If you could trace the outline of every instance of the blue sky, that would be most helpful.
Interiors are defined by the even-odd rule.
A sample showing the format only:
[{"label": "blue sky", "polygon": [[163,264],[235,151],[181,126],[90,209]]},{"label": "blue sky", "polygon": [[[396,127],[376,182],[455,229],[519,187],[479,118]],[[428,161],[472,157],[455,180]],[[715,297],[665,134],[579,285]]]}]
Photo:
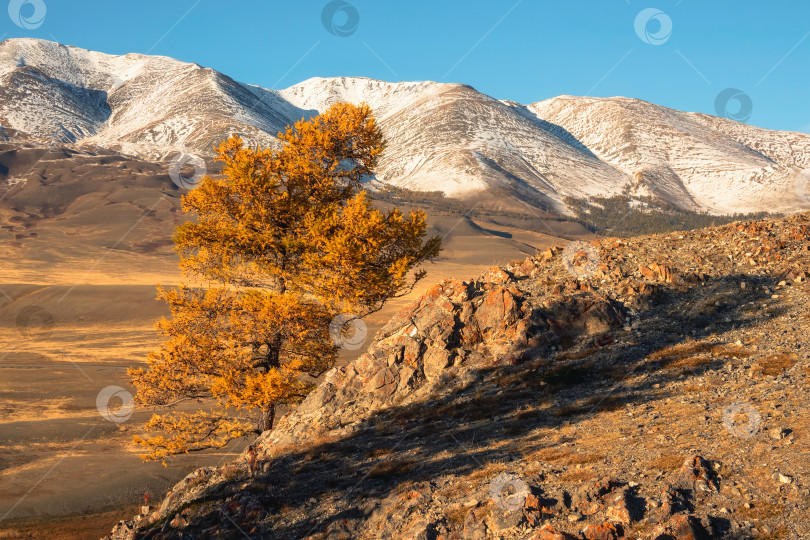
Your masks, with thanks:
[{"label": "blue sky", "polygon": [[[363,76],[387,80],[429,80],[466,83],[494,97],[528,103],[562,94],[635,97],[678,109],[731,116],[765,128],[810,132],[810,2],[804,0],[769,2],[718,0],[642,0],[542,1],[407,1],[357,0],[280,2],[276,0],[228,2],[212,0],[113,1],[12,0],[10,12],[21,13],[15,21],[10,15],[0,31],[7,37],[37,37],[115,54],[134,52],[166,55],[217,69],[237,80],[280,89],[314,76]],[[36,18],[35,2],[45,5],[44,19]]]}]

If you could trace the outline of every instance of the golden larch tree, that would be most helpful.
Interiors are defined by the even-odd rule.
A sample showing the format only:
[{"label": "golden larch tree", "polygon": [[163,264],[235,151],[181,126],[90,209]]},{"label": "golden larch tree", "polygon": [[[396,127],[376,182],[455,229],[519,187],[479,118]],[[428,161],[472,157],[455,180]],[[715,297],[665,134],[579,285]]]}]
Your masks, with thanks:
[{"label": "golden larch tree", "polygon": [[[129,370],[139,405],[167,409],[144,424],[147,435],[134,439],[146,449],[143,459],[164,459],[169,455],[222,446],[235,438],[272,428],[277,405],[297,403],[311,391],[314,380],[334,364],[338,348],[330,333],[330,324],[341,312],[362,316],[380,309],[388,299],[407,293],[426,273],[416,267],[436,258],[442,247],[439,237],[427,238],[424,212],[381,211],[373,207],[360,181],[371,176],[385,144],[369,106],[337,103],[320,115],[296,123],[278,135],[282,145],[277,149],[248,148],[239,137],[231,137],[217,148],[223,174],[207,178],[182,198],[182,209],[197,218],[181,224],[174,237],[183,273],[193,283],[170,289],[158,288],[158,298],[168,303],[172,317],[157,324],[166,341],[147,358],[149,367]],[[177,411],[172,407],[193,399],[205,405],[190,412]]]}]

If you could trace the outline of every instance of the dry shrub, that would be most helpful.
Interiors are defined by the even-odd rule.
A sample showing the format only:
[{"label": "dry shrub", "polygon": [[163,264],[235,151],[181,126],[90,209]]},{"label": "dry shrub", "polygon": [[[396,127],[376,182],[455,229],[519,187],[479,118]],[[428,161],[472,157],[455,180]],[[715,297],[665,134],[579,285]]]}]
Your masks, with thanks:
[{"label": "dry shrub", "polygon": [[767,376],[777,376],[794,366],[798,360],[795,354],[789,353],[775,353],[758,359],[752,368],[752,373]]}]

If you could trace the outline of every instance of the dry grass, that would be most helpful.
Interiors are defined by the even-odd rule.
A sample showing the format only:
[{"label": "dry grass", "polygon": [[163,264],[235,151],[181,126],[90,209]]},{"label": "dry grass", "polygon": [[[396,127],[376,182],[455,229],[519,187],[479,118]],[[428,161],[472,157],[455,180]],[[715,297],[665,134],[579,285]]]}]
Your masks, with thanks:
[{"label": "dry grass", "polygon": [[794,366],[798,360],[795,354],[789,353],[776,353],[759,358],[752,367],[752,374],[768,376],[777,376]]},{"label": "dry grass", "polygon": [[524,455],[525,459],[530,462],[536,461],[553,462],[565,465],[583,465],[598,462],[605,459],[605,455],[596,453],[577,453],[569,449],[553,447],[547,447]]},{"label": "dry grass", "polygon": [[498,462],[491,462],[483,468],[476,470],[467,476],[467,481],[474,482],[484,479],[488,480],[495,477],[498,473],[509,471],[509,466],[506,464]]},{"label": "dry grass", "polygon": [[587,399],[587,401],[593,406],[594,406],[596,411],[601,412],[611,412],[625,409],[627,403],[625,399],[619,396],[608,396],[603,398],[601,397],[595,396]]},{"label": "dry grass", "polygon": [[704,380],[703,389],[711,387],[723,385],[725,383],[721,377],[711,374],[712,375],[705,376]]},{"label": "dry grass", "polygon": [[528,421],[533,420],[545,414],[545,410],[538,408],[532,408],[519,411],[515,416],[516,421]]},{"label": "dry grass", "polygon": [[683,456],[672,454],[664,454],[650,462],[650,467],[664,471],[673,471],[679,469],[683,463],[685,458]]},{"label": "dry grass", "polygon": [[788,530],[787,530],[786,526],[778,526],[775,530],[768,534],[763,534],[758,537],[761,540],[781,540],[789,538]]},{"label": "dry grass", "polygon": [[[420,405],[403,409],[397,413],[396,418],[407,421],[415,417],[422,418],[424,423],[435,422],[439,424],[449,421],[465,422],[483,420],[489,420],[508,408],[502,397],[481,391],[476,393],[472,401],[464,404],[454,402],[438,406]],[[515,393],[509,396],[514,397]]]},{"label": "dry grass", "polygon": [[342,467],[332,475],[328,475],[325,480],[325,486],[330,489],[334,489],[337,488],[347,481],[355,482],[355,478],[361,475],[356,467],[350,465]]},{"label": "dry grass", "polygon": [[610,379],[615,382],[619,383],[627,381],[638,374],[629,369],[625,366],[611,366],[599,370],[599,374]]},{"label": "dry grass", "polygon": [[675,369],[696,369],[711,364],[714,360],[708,356],[692,356],[694,357],[683,358],[672,362],[668,367]]},{"label": "dry grass", "polygon": [[577,360],[589,357],[598,352],[598,348],[588,348],[577,351],[565,351],[561,352],[556,356],[556,360]]},{"label": "dry grass", "polygon": [[584,468],[582,469],[573,469],[565,472],[560,477],[561,481],[576,482],[595,480],[598,476],[597,472],[589,468]]},{"label": "dry grass", "polygon": [[[243,473],[243,469],[237,465],[233,464],[226,464],[221,470],[221,475],[226,481],[230,481],[235,479]],[[202,481],[200,483],[204,482],[209,479],[201,476],[197,479]]]},{"label": "dry grass", "polygon": [[661,361],[665,361],[672,362],[690,357],[698,354],[710,352],[714,345],[710,343],[691,341],[677,344],[662,348],[648,355],[647,359],[654,362]]},{"label": "dry grass", "polygon": [[385,448],[375,448],[366,452],[366,457],[371,459],[380,458],[388,455],[394,451],[395,447],[387,447]]},{"label": "dry grass", "polygon": [[560,460],[559,462],[566,465],[583,465],[602,461],[606,458],[604,454],[592,453],[584,453],[580,454],[573,454]]},{"label": "dry grass", "polygon": [[557,417],[564,417],[589,413],[596,413],[616,411],[624,409],[626,404],[625,400],[618,396],[609,396],[605,397],[599,396],[590,396],[590,397],[568,404],[557,407],[551,413]]},{"label": "dry grass", "polygon": [[402,476],[410,472],[414,468],[415,464],[411,461],[399,459],[393,459],[375,465],[368,474],[368,478],[388,478],[396,476]]},{"label": "dry grass", "polygon": [[737,509],[737,513],[742,517],[750,519],[766,519],[782,515],[784,511],[784,507],[770,501],[762,500],[752,501],[752,508],[746,508],[744,504],[739,506]]},{"label": "dry grass", "polygon": [[514,384],[522,383],[525,379],[527,374],[523,371],[515,372],[510,373],[505,371],[502,373],[498,373],[493,377],[493,381],[497,386],[502,388],[511,386]]},{"label": "dry grass", "polygon": [[32,539],[65,540],[77,540],[91,538],[100,538],[109,532],[113,525],[123,519],[130,519],[136,511],[133,507],[100,513],[82,514],[60,517],[41,516],[24,520],[14,520],[2,523],[6,528],[0,529],[0,539],[13,539],[17,538]]},{"label": "dry grass", "polygon": [[304,459],[309,460],[323,460],[326,456],[327,448],[334,443],[339,442],[339,438],[333,435],[322,435],[316,435],[299,445],[284,445],[274,449],[272,456],[277,457],[286,454],[304,452]]},{"label": "dry grass", "polygon": [[[754,351],[745,347],[741,347],[724,345],[720,345],[715,348],[714,353],[719,356],[729,357],[737,359],[746,358],[752,355]],[[752,340],[747,344],[752,344],[759,340]]]},{"label": "dry grass", "polygon": [[583,400],[577,402],[564,405],[554,408],[551,412],[552,415],[559,418],[563,418],[571,416],[584,414],[591,411],[591,407],[587,406]]},{"label": "dry grass", "polygon": [[697,341],[688,341],[663,348],[648,355],[646,362],[659,363],[661,367],[673,371],[673,376],[683,375],[690,371],[702,369],[707,367],[723,358],[732,358],[736,359],[745,358],[752,355],[754,351],[745,347]]},{"label": "dry grass", "polygon": [[511,422],[509,423],[505,423],[501,425],[501,429],[504,434],[509,435],[519,435],[524,434],[530,432],[533,428],[525,422]]},{"label": "dry grass", "polygon": [[593,374],[594,362],[590,361],[578,366],[563,365],[558,365],[544,372],[539,375],[539,380],[544,382],[550,386],[550,390],[566,388],[575,385],[583,383],[589,376]]},{"label": "dry grass", "polygon": [[709,367],[718,360],[708,356],[695,356],[677,360],[665,366],[666,371],[665,375],[668,379],[672,379],[687,375],[701,372]]},{"label": "dry grass", "polygon": [[463,524],[466,516],[469,510],[462,506],[456,506],[450,508],[445,511],[445,515],[449,524],[450,524],[455,528],[460,528]]},{"label": "dry grass", "polygon": [[669,363],[686,360],[691,357],[709,354],[722,357],[743,358],[750,356],[754,352],[744,347],[732,346],[721,344],[715,344],[707,342],[694,341],[690,341],[666,347],[650,354],[647,358],[650,361],[665,361]]},{"label": "dry grass", "polygon": [[524,454],[525,459],[530,462],[537,461],[542,461],[551,462],[559,460],[574,453],[568,448],[547,447],[528,453]]}]

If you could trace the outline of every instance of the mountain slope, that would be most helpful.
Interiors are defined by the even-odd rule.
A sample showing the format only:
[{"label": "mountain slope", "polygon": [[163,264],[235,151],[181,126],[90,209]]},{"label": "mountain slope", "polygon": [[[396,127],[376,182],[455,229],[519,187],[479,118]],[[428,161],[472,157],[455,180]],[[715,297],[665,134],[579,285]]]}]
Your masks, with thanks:
[{"label": "mountain slope", "polygon": [[530,105],[526,108],[540,118],[566,129],[601,159],[634,178],[633,192],[655,195],[680,207],[698,209],[708,208],[719,212],[756,211],[766,208],[777,210],[792,208],[797,202],[793,182],[799,171],[810,167],[810,136],[798,133],[776,132],[702,114],[681,112],[638,100],[623,98],[582,98],[563,96]]},{"label": "mountain slope", "polygon": [[268,539],[307,538],[499,539],[530,540],[807,538],[810,533],[810,442],[807,436],[810,369],[808,302],[810,298],[810,212],[773,220],[741,222],[678,234],[650,235],[623,240],[609,238],[587,244],[587,261],[572,259],[568,249],[555,248],[468,281],[445,280],[431,287],[379,330],[369,348],[356,361],[334,367],[303,402],[257,439],[238,459],[221,467],[200,468],[175,485],[158,506],[116,527],[110,540],[247,537]]},{"label": "mountain slope", "polygon": [[213,70],[163,57],[132,54],[113,56],[40,40],[14,39],[0,43],[0,120],[3,124],[38,137],[68,142],[82,141],[150,158],[163,157],[184,148],[207,153],[227,133],[236,132],[259,144],[272,144],[276,132],[305,113],[267,92],[261,98],[247,87]]},{"label": "mountain slope", "polygon": [[810,135],[771,131],[697,113],[686,113],[629,98],[586,98],[563,96],[527,105],[494,99],[466,85],[429,82],[387,82],[355,77],[315,78],[279,91],[238,82],[211,69],[163,57],[134,54],[114,56],[34,39],[13,39],[0,42],[0,126],[40,139],[96,145],[148,159],[166,159],[181,151],[211,155],[213,146],[228,134],[237,132],[252,144],[273,145],[277,131],[338,101],[368,102],[374,110],[389,144],[378,169],[378,180],[418,191],[438,191],[488,207],[503,209],[549,206],[566,213],[565,197],[609,196],[622,193],[656,197],[663,205],[721,213],[752,211],[791,211],[810,207],[810,195],[796,188],[798,174],[810,175]]},{"label": "mountain slope", "polygon": [[560,193],[582,196],[598,193],[619,193],[627,179],[625,174],[597,158],[586,149],[560,137],[536,120],[466,85],[430,83],[384,83],[367,79],[335,78],[331,79],[314,79],[282,91],[281,95],[300,107],[323,110],[335,101],[366,101],[375,110],[382,129],[389,141],[389,146],[380,163],[378,177],[401,188],[440,190],[450,195],[463,196],[489,189],[498,190],[501,195],[537,201],[549,198],[561,205]]}]

